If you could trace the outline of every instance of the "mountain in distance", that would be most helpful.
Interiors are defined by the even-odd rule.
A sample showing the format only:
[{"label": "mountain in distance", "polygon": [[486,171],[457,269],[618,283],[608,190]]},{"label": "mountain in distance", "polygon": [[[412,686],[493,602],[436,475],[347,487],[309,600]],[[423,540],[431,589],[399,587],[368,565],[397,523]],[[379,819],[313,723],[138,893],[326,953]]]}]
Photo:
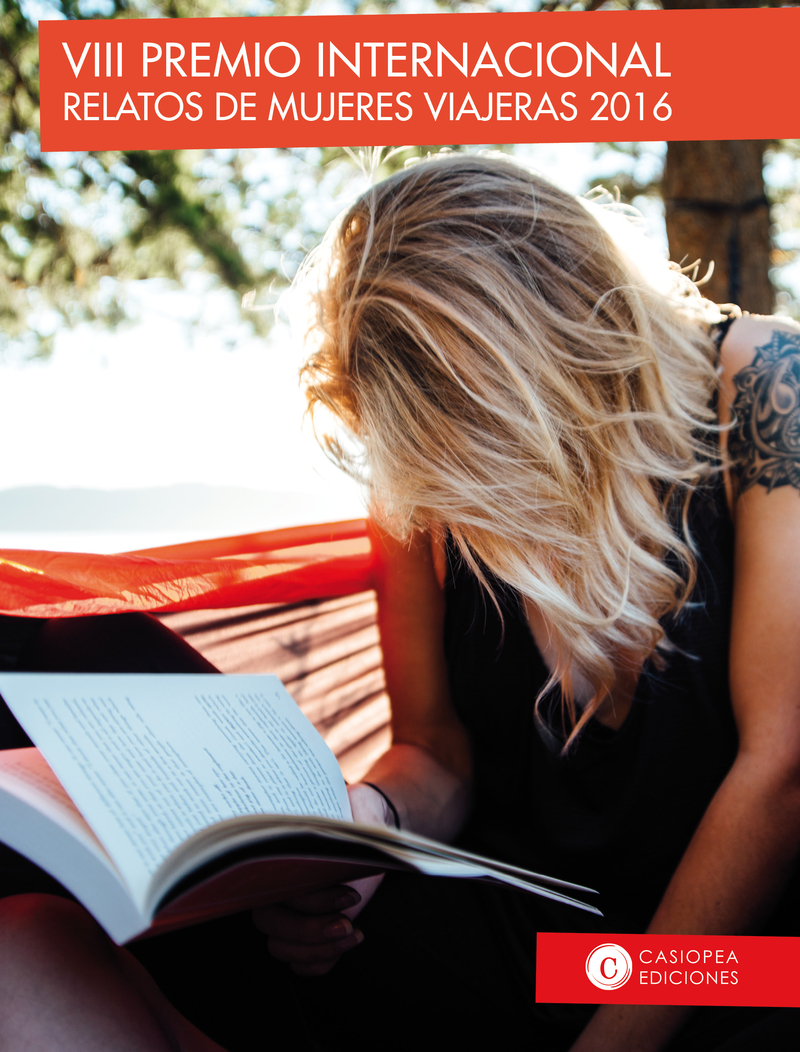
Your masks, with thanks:
[{"label": "mountain in distance", "polygon": [[364,513],[351,491],[323,493],[258,491],[242,487],[185,483],[172,486],[114,490],[44,486],[15,487],[0,491],[0,533],[45,532],[118,532],[185,531],[188,539],[249,533],[292,525],[358,517]]}]

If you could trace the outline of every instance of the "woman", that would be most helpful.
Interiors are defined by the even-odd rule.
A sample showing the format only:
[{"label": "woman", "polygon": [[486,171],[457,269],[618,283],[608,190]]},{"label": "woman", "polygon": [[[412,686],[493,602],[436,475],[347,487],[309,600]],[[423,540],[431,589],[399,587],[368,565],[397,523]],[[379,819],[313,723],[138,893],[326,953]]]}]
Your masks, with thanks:
[{"label": "woman", "polygon": [[[334,230],[318,303],[319,344],[306,368],[310,399],[337,414],[352,437],[328,448],[368,485],[382,567],[378,590],[386,673],[393,710],[394,745],[351,793],[355,815],[445,839],[600,889],[607,931],[730,933],[766,930],[795,934],[793,870],[800,842],[800,562],[793,557],[800,534],[800,329],[787,322],[742,318],[708,328],[704,305],[678,277],[657,290],[641,276],[592,210],[506,159],[453,155],[413,166],[366,193]],[[364,914],[365,944],[351,924],[379,882],[335,889],[257,912],[272,953],[302,974],[330,976],[305,982],[302,997],[316,1003],[316,1045],[339,1048],[370,1032],[382,1048],[462,1042],[508,1045],[523,1031],[534,1048],[588,1050],[789,1047],[795,1021],[786,1014],[648,1007],[576,1008],[534,1005],[532,979],[535,930],[570,930],[585,922],[577,913],[480,888],[388,879]],[[84,998],[76,1034],[125,1017],[161,1027],[170,1048],[213,1048],[168,1005],[128,957],[105,946],[73,908],[37,898],[15,931],[38,932],[24,961],[19,934],[6,942],[19,997],[30,1006],[44,991],[72,1011],[77,994],[36,962],[83,939],[81,991],[99,974],[99,953],[116,954],[107,1014]],[[24,1047],[12,1025],[0,1019],[6,1047]],[[121,1048],[161,1047],[137,1037]]]}]

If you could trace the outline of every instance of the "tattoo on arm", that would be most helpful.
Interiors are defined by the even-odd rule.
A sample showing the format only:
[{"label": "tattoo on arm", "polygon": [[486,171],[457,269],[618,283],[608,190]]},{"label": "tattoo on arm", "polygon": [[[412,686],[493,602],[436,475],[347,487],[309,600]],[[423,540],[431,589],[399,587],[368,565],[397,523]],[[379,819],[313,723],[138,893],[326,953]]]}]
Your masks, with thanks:
[{"label": "tattoo on arm", "polygon": [[775,329],[770,343],[757,349],[753,362],[735,375],[734,425],[729,436],[729,449],[739,480],[741,493],[759,483],[769,490],[789,484],[800,491],[800,335]]}]

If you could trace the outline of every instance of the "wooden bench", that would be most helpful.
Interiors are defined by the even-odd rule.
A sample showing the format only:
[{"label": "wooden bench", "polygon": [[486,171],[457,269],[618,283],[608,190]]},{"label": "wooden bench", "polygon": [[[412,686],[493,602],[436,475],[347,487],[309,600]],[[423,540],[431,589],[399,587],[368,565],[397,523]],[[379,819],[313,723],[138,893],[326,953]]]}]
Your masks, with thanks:
[{"label": "wooden bench", "polygon": [[336,756],[348,781],[357,781],[390,744],[389,715],[377,621],[377,605],[374,592],[365,592],[339,598],[273,606],[189,611],[158,616],[224,673],[272,673],[279,676],[306,716],[315,724]]}]

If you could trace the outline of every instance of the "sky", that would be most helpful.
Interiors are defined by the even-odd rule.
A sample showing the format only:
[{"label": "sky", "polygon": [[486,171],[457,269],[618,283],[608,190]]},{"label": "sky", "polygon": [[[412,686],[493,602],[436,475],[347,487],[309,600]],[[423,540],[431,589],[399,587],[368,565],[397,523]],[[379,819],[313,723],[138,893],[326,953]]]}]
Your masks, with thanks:
[{"label": "sky", "polygon": [[220,332],[219,316],[235,311],[232,294],[216,289],[202,308],[211,322],[208,332],[197,333],[185,320],[195,297],[139,282],[142,311],[140,323],[112,334],[84,327],[58,335],[52,359],[2,367],[5,408],[0,425],[4,448],[17,448],[0,469],[1,487],[40,484],[114,489],[191,482],[240,485],[258,489],[315,489],[319,483],[318,472],[328,466],[317,454],[311,433],[302,434],[303,400],[298,385],[299,354],[284,326],[279,327],[266,339],[254,339],[244,325],[241,339],[229,350],[229,335]]},{"label": "sky", "polygon": [[[304,416],[305,402],[297,381],[301,352],[285,325],[276,326],[268,338],[255,338],[237,321],[232,294],[220,289],[204,297],[169,291],[153,283],[140,283],[136,291],[142,300],[139,324],[112,334],[85,327],[60,334],[50,360],[0,364],[4,409],[0,417],[0,442],[7,453],[0,468],[0,490],[36,485],[118,490],[191,483],[315,495],[314,505],[303,500],[304,518],[324,521],[363,516],[360,492],[323,455]],[[50,520],[45,502],[41,527],[29,536],[0,532],[0,546],[114,551],[199,538],[171,530],[168,522],[159,533],[105,537],[87,527],[87,536],[63,535],[58,522]],[[249,519],[239,522],[233,513],[225,533],[249,532],[255,527]],[[207,328],[189,325],[186,318],[199,307],[207,317]],[[289,525],[284,507],[260,528]],[[231,346],[231,326],[241,327],[241,338]]]}]

